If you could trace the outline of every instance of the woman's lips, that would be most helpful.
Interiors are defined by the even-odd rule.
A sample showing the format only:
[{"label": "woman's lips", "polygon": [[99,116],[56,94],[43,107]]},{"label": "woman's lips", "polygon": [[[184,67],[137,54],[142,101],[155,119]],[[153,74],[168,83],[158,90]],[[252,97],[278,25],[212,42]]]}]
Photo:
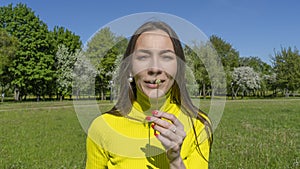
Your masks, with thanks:
[{"label": "woman's lips", "polygon": [[157,89],[158,88],[158,84],[156,84],[146,83],[146,87],[152,89]]},{"label": "woman's lips", "polygon": [[159,88],[160,85],[164,82],[166,81],[164,80],[160,80],[160,83],[159,84],[155,83],[157,81],[155,80],[150,80],[148,81],[144,81],[146,86],[147,87],[151,89],[155,89]]}]

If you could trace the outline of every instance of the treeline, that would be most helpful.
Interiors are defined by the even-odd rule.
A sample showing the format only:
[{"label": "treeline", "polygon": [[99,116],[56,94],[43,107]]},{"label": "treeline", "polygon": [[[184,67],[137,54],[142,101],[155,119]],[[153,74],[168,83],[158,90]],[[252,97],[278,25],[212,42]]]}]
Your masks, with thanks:
[{"label": "treeline", "polygon": [[[71,97],[76,94],[76,99],[86,94],[90,96],[96,95],[99,99],[106,99],[106,96],[111,96],[111,89],[116,83],[113,78],[115,74],[122,55],[124,53],[128,40],[124,37],[115,35],[109,28],[104,28],[95,34],[83,49],[82,43],[79,36],[66,28],[57,26],[50,30],[44,22],[40,20],[32,10],[24,4],[18,4],[15,6],[11,5],[0,7],[0,61],[0,81],[1,93],[8,95],[13,95],[15,100],[26,100],[27,96],[36,96],[37,100],[48,98],[54,98],[62,100],[67,96]],[[267,64],[259,58],[254,56],[244,57],[239,56],[239,52],[229,43],[214,35],[210,37],[210,41],[221,60],[226,76],[227,95],[235,98],[238,96],[258,96],[263,97],[296,94],[300,88],[300,57],[298,49],[289,47],[287,48],[282,47],[279,51],[274,51],[272,58],[272,65]],[[198,86],[191,91],[193,96],[205,96],[214,94],[211,84],[210,76],[207,71],[207,65],[203,59],[199,59],[199,54],[203,58],[208,58],[213,52],[206,49],[207,45],[202,45],[196,44],[192,46],[184,45],[184,50],[187,57],[187,62],[191,67]],[[89,79],[93,79],[93,84],[88,85]],[[92,85],[93,90],[89,90]]]},{"label": "treeline", "polygon": [[49,30],[47,25],[28,7],[24,4],[18,4],[15,6],[11,5],[0,7],[0,37],[1,41],[0,48],[0,56],[1,60],[0,65],[0,84],[2,93],[6,95],[13,93],[15,100],[20,100],[25,99],[29,95],[36,95],[38,100],[42,97],[48,96],[50,97],[61,94],[57,86],[58,86],[57,79],[59,78],[57,74],[58,59],[56,55],[59,45],[63,45],[67,47],[69,53],[74,53],[82,48],[82,43],[79,36],[75,34],[66,28],[58,26],[54,26],[53,30]]},{"label": "treeline", "polygon": [[[209,40],[220,59],[223,66],[226,77],[227,95],[234,99],[238,96],[244,97],[244,96],[267,97],[272,97],[283,96],[287,97],[291,95],[299,95],[298,92],[300,88],[300,56],[299,51],[295,46],[294,48],[290,47],[286,48],[282,47],[279,51],[274,50],[274,54],[270,57],[272,65],[270,65],[262,61],[259,57],[255,56],[241,57],[238,51],[232,47],[232,45],[221,38],[214,35],[212,35]],[[193,65],[198,67],[194,71],[196,75],[196,79],[199,85],[198,95],[202,95],[204,97],[209,94],[210,95],[214,94],[211,88],[211,81],[207,71],[209,64],[203,64],[208,59],[201,59],[193,58],[194,55],[200,55],[200,58],[209,58],[206,50],[205,49],[205,45],[194,45],[191,47],[185,47],[186,55],[192,58]]]}]

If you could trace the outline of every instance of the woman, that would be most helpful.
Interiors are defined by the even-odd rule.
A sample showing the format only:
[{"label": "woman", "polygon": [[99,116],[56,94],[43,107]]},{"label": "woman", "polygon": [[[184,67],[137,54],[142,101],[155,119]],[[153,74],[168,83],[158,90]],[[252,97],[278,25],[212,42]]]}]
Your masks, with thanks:
[{"label": "woman", "polygon": [[96,118],[90,126],[87,141],[87,157],[86,168],[128,168],[132,169],[153,168],[208,168],[208,161],[210,149],[212,142],[212,130],[207,116],[192,104],[185,85],[185,58],[181,44],[174,30],[164,22],[156,21],[150,21],[138,28],[130,40],[120,67],[119,82],[122,86],[120,89],[120,96],[115,106],[109,111]]}]

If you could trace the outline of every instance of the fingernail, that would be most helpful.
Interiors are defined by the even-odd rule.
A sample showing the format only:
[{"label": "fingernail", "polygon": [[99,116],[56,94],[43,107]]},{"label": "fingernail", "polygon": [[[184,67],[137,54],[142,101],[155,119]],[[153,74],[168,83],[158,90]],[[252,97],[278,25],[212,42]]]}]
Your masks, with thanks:
[{"label": "fingernail", "polygon": [[152,113],[153,115],[157,115],[158,113],[158,111],[157,110],[153,110]]},{"label": "fingernail", "polygon": [[149,117],[148,115],[146,118],[147,121],[150,121],[151,119],[150,115]]},{"label": "fingernail", "polygon": [[155,133],[154,132],[155,137],[158,137],[159,134]]},{"label": "fingernail", "polygon": [[154,129],[155,124],[153,123],[152,122],[151,127]]}]

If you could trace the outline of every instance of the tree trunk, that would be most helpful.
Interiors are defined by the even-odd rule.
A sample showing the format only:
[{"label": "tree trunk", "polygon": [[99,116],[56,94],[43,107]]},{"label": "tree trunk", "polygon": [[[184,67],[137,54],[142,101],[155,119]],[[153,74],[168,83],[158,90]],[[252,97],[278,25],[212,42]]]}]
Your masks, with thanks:
[{"label": "tree trunk", "polygon": [[245,91],[243,90],[242,92],[241,99],[245,98],[244,97]]},{"label": "tree trunk", "polygon": [[14,97],[15,101],[19,101],[19,99],[20,93],[18,88],[16,87],[14,91]]},{"label": "tree trunk", "polygon": [[104,92],[102,88],[100,92],[101,92],[101,100],[104,100]]},{"label": "tree trunk", "polygon": [[231,97],[233,101],[235,98],[234,88],[232,86],[231,89]]},{"label": "tree trunk", "polygon": [[287,89],[283,92],[285,92],[285,97],[289,97],[289,90]]},{"label": "tree trunk", "polygon": [[76,100],[80,100],[79,99],[80,90],[78,88],[76,91]]},{"label": "tree trunk", "polygon": [[206,99],[206,91],[205,87],[206,87],[204,82],[202,86],[203,98]]},{"label": "tree trunk", "polygon": [[236,91],[235,93],[234,91],[234,99],[238,98],[237,97],[238,92],[240,87],[238,87]]},{"label": "tree trunk", "polygon": [[1,101],[3,104],[5,93],[4,95],[4,90],[2,85],[1,97]]}]

